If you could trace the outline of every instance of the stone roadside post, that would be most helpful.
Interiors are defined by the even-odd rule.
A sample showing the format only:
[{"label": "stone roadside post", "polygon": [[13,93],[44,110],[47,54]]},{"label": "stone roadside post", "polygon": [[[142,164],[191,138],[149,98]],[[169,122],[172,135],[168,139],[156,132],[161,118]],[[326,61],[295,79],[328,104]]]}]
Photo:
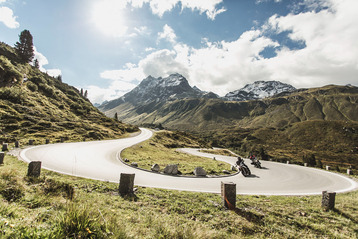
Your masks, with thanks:
[{"label": "stone roadside post", "polygon": [[29,163],[28,167],[28,171],[27,176],[32,177],[39,177],[41,172],[41,161],[33,161]]},{"label": "stone roadside post", "polygon": [[322,208],[326,211],[334,209],[335,203],[335,199],[336,193],[334,192],[323,191],[322,194]]},{"label": "stone roadside post", "polygon": [[8,144],[7,143],[3,143],[2,146],[2,151],[8,151]]},{"label": "stone roadside post", "polygon": [[235,184],[231,182],[221,182],[221,193],[223,206],[231,210],[234,210],[236,207],[236,184]]},{"label": "stone roadside post", "polygon": [[122,196],[129,195],[133,194],[134,181],[135,175],[136,174],[129,174],[121,173],[120,175],[119,190],[119,194]]},{"label": "stone roadside post", "polygon": [[0,165],[4,163],[5,152],[4,154],[4,152],[0,152]]}]

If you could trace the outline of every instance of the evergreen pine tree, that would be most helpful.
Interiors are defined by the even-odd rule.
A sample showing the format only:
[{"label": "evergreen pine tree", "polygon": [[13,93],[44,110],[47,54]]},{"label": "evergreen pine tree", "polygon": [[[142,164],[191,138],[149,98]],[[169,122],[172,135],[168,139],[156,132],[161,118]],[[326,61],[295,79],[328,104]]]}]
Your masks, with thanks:
[{"label": "evergreen pine tree", "polygon": [[35,59],[34,61],[34,65],[38,70],[40,67],[38,59]]},{"label": "evergreen pine tree", "polygon": [[19,40],[15,45],[15,49],[17,53],[20,58],[24,63],[28,63],[31,62],[34,57],[33,40],[33,38],[29,30],[23,30],[19,36]]},{"label": "evergreen pine tree", "polygon": [[89,91],[85,90],[84,97],[87,98],[88,96],[88,92]]},{"label": "evergreen pine tree", "polygon": [[80,93],[82,96],[84,95],[83,88],[81,88]]},{"label": "evergreen pine tree", "polygon": [[114,115],[114,119],[118,121],[118,114],[117,111]]}]

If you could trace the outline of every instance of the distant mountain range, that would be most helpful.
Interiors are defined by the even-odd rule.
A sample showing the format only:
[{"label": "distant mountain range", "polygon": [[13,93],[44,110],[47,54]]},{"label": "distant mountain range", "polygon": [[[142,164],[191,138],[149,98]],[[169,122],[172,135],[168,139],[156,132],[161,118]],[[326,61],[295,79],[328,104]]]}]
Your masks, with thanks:
[{"label": "distant mountain range", "polygon": [[239,90],[229,93],[224,97],[220,97],[211,92],[203,92],[195,87],[191,87],[185,78],[178,73],[165,78],[155,78],[150,76],[143,80],[135,89],[116,100],[105,103],[98,108],[111,118],[116,112],[119,119],[127,123],[136,124],[160,124],[171,129],[195,131],[201,131],[211,129],[221,129],[232,126],[249,127],[284,127],[293,123],[311,120],[325,120],[358,121],[358,88],[353,86],[330,86],[308,89],[296,89],[290,85],[275,81],[258,81]]},{"label": "distant mountain range", "polygon": [[243,101],[263,98],[272,96],[279,93],[296,90],[293,86],[276,81],[258,81],[247,85],[243,88],[229,93],[224,97],[219,97],[216,93],[202,91],[195,86],[191,88],[186,78],[177,73],[164,78],[160,77],[156,78],[149,76],[141,82],[138,86],[128,93],[118,99],[103,103],[103,104],[97,107],[103,111],[107,111],[112,109],[123,103],[130,103],[133,105],[141,105],[155,102],[156,103],[171,101],[182,99],[196,98],[219,99],[234,101]]},{"label": "distant mountain range", "polygon": [[270,97],[283,92],[291,92],[295,90],[296,90],[296,88],[288,84],[282,83],[278,81],[257,81],[252,84],[247,84],[246,86],[241,89],[226,94],[224,98],[228,100],[237,101],[242,101],[258,99],[262,99],[268,97]]}]

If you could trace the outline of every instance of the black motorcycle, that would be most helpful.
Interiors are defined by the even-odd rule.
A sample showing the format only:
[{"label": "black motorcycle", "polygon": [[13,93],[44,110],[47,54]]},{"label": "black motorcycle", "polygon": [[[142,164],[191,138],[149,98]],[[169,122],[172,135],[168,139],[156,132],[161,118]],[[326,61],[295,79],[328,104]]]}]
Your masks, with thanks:
[{"label": "black motorcycle", "polygon": [[236,166],[239,172],[241,172],[244,177],[250,176],[251,174],[251,172],[247,165],[245,164],[243,159],[239,157],[236,163]]},{"label": "black motorcycle", "polygon": [[253,164],[256,168],[260,168],[261,170],[262,166],[261,168],[261,164],[259,160],[260,159],[254,158],[256,159],[253,159],[251,164]]}]

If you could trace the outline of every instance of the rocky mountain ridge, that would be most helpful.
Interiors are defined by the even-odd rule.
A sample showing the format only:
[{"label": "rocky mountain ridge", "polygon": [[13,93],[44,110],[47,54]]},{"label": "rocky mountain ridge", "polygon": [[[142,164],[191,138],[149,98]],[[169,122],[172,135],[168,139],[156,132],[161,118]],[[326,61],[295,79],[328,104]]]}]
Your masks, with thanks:
[{"label": "rocky mountain ridge", "polygon": [[277,81],[257,81],[252,84],[248,84],[243,88],[229,93],[224,97],[220,97],[212,92],[207,92],[200,90],[197,86],[191,87],[185,77],[177,73],[176,73],[164,78],[160,77],[157,78],[150,76],[146,78],[136,87],[131,91],[119,98],[102,104],[98,108],[103,111],[107,111],[114,108],[123,103],[129,103],[134,105],[172,101],[180,99],[191,98],[224,99],[222,100],[237,101],[242,101],[265,98],[266,97],[270,97],[276,94],[284,92],[291,92],[296,90],[293,86]]},{"label": "rocky mountain ridge", "polygon": [[262,99],[267,97],[271,97],[277,94],[284,92],[291,92],[296,90],[296,88],[291,85],[287,84],[277,81],[257,81],[253,83],[245,85],[246,86],[240,89],[229,93],[225,95],[224,99],[232,101],[244,101],[249,100]]}]

